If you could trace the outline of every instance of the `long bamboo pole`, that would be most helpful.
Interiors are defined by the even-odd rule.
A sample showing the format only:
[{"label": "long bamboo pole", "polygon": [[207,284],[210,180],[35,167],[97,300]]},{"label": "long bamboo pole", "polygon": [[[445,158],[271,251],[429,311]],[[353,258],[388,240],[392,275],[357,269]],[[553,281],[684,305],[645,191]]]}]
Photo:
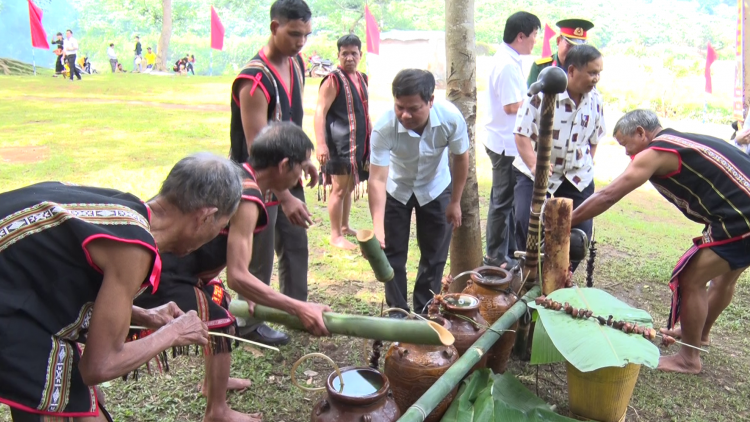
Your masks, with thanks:
[{"label": "long bamboo pole", "polygon": [[397,422],[423,422],[428,414],[455,388],[471,369],[501,336],[502,332],[516,322],[527,310],[526,302],[532,301],[542,293],[538,286],[532,289],[491,326],[467,351],[463,356],[450,367],[446,373],[437,380],[403,415]]},{"label": "long bamboo pole", "polygon": [[[324,324],[330,333],[348,336],[386,341],[425,345],[452,345],[455,341],[454,337],[447,329],[432,321],[423,321],[387,318],[343,314],[327,312],[323,314]],[[290,328],[305,331],[304,326],[298,317],[280,310],[261,305],[255,305],[253,315],[249,313],[247,302],[243,300],[232,300],[228,310],[235,316],[282,324]]]}]

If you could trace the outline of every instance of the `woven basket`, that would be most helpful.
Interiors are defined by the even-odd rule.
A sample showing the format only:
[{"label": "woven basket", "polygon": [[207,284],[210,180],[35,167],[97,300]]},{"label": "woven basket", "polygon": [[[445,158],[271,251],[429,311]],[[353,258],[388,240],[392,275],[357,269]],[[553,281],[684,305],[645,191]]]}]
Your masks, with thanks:
[{"label": "woven basket", "polygon": [[590,420],[602,422],[623,422],[640,370],[640,365],[634,364],[629,364],[624,367],[608,367],[589,372],[581,372],[569,363],[566,362],[570,412],[571,416],[579,420]]}]

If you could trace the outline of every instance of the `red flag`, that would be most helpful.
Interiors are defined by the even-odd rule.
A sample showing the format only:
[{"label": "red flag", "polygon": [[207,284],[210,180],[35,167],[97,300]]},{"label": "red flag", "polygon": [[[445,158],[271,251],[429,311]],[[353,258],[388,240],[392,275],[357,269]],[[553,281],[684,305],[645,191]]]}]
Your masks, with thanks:
[{"label": "red flag", "polygon": [[543,58],[547,57],[551,57],[552,55],[550,44],[550,40],[556,35],[556,32],[550,28],[548,24],[545,23],[544,36],[543,43],[542,56]]},{"label": "red flag", "polygon": [[712,84],[711,73],[710,68],[713,62],[717,59],[717,55],[710,43],[708,43],[707,52],[707,56],[705,68],[705,80],[706,78],[705,91],[708,93],[712,93]]},{"label": "red flag", "polygon": [[366,4],[365,11],[366,33],[367,53],[379,54],[380,33],[377,22],[374,17],[369,10],[368,6]]},{"label": "red flag", "polygon": [[42,24],[43,11],[39,8],[30,0],[28,0],[30,23],[32,47],[44,49],[50,49],[47,39],[47,36]]},{"label": "red flag", "polygon": [[211,48],[213,49],[222,50],[225,32],[225,29],[212,5],[211,8]]}]

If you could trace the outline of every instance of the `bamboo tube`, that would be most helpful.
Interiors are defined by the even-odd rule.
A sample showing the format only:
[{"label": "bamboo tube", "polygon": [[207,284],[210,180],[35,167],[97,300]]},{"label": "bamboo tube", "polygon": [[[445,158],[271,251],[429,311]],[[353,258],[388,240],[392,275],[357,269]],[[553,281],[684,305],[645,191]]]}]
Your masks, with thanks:
[{"label": "bamboo tube", "polygon": [[356,237],[363,255],[368,261],[378,281],[385,283],[393,279],[394,275],[393,269],[389,263],[380,243],[372,230],[359,230]]},{"label": "bamboo tube", "polygon": [[[322,314],[325,325],[329,332],[334,334],[385,341],[400,342],[425,345],[453,345],[455,338],[447,329],[432,321],[423,321],[387,318],[343,314],[327,312]],[[229,307],[229,311],[236,316],[255,319],[282,324],[290,328],[305,331],[304,326],[299,318],[280,310],[260,305],[255,305],[253,316],[249,314],[247,303],[243,300],[232,300]]]},{"label": "bamboo tube", "polygon": [[487,330],[467,351],[463,356],[450,367],[446,373],[437,380],[403,415],[397,422],[423,422],[428,414],[459,384],[472,368],[500,337],[501,333],[516,322],[527,310],[526,302],[532,301],[539,296],[541,291],[539,287],[534,287]]},{"label": "bamboo tube", "polygon": [[553,198],[548,200],[544,210],[544,216],[545,254],[542,277],[543,283],[543,294],[548,295],[554,291],[564,287],[570,269],[570,243],[571,221],[573,206],[573,200],[566,198]]}]

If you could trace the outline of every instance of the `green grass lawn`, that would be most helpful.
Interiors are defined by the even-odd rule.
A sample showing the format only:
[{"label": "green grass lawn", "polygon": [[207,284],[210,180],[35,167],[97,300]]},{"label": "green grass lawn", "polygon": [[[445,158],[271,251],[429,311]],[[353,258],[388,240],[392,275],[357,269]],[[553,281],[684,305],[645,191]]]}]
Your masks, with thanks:
[{"label": "green grass lawn", "polygon": [[[162,77],[132,74],[95,75],[73,83],[49,76],[0,78],[0,192],[45,180],[57,180],[126,190],[146,199],[154,195],[172,165],[183,156],[196,151],[210,151],[226,156],[228,149],[230,77]],[[666,284],[674,264],[700,230],[652,191],[635,192],[595,222],[599,250],[594,283],[626,301],[651,313],[659,327],[665,325],[670,294]],[[750,419],[750,384],[750,349],[747,305],[750,293],[747,277],[742,278],[734,301],[718,322],[709,354],[704,356],[704,371],[698,376],[669,375],[643,368],[628,413],[628,421],[735,421]],[[277,354],[243,346],[234,353],[232,376],[250,378],[254,385],[246,392],[229,394],[231,405],[237,410],[263,413],[266,421],[300,422],[309,420],[309,412],[321,394],[304,393],[290,385],[290,366],[305,353],[319,351],[328,354],[341,366],[363,364],[363,341],[340,337],[318,339],[296,332],[291,343]],[[315,188],[306,193],[315,224],[309,231],[311,300],[327,303],[338,312],[376,315],[384,296],[381,283],[376,282],[365,261],[357,253],[335,250],[329,246],[326,204],[317,201]],[[206,400],[195,391],[203,373],[202,358],[190,356],[173,361],[168,375],[149,375],[144,369],[137,382],[115,380],[103,385],[108,407],[117,421],[200,421]],[[536,368],[514,361],[510,371],[562,413],[567,412],[564,366],[553,365]],[[482,213],[485,217],[490,183],[490,164],[479,145],[477,163]],[[373,120],[390,107],[388,86],[373,87],[372,102]],[[309,81],[305,96],[305,130],[312,135],[312,118],[318,81]],[[356,229],[371,226],[366,200],[355,203],[351,222]],[[313,369],[312,384],[321,385],[332,369],[322,362],[306,363],[300,370]],[[408,270],[411,279],[415,278],[418,255],[414,238]],[[601,150],[597,158],[602,169],[610,164]],[[0,421],[9,421],[7,408],[0,408]],[[613,157],[623,154],[610,144],[608,148]],[[482,122],[485,108],[480,102],[478,122]],[[483,129],[478,126],[477,139],[483,139]],[[575,279],[581,283],[584,271],[578,272]],[[673,122],[679,130],[683,122]]]}]

